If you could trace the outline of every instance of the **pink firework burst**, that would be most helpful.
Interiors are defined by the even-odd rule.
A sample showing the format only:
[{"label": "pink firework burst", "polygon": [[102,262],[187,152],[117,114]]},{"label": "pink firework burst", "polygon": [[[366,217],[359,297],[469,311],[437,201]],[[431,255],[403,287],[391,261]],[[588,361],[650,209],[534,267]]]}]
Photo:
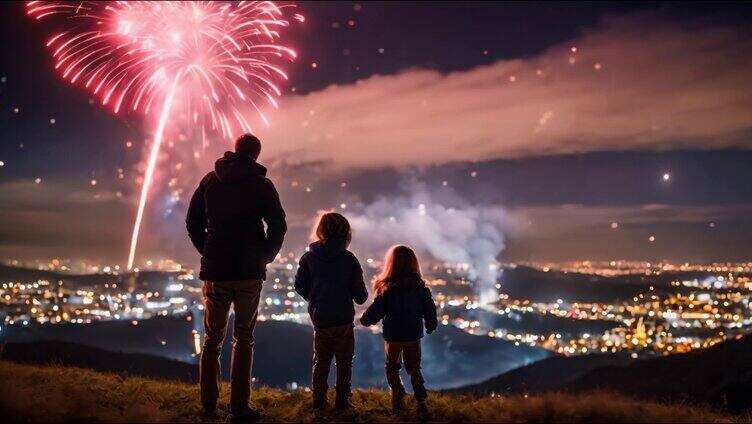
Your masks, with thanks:
[{"label": "pink firework burst", "polygon": [[283,12],[284,6],[278,6],[271,2],[164,2],[156,1],[76,2],[44,2],[32,1],[27,3],[27,13],[37,19],[53,16],[64,16],[70,28],[52,36],[47,43],[56,61],[55,67],[70,83],[78,83],[89,89],[116,113],[126,109],[148,113],[154,108],[162,105],[174,81],[178,80],[177,89],[194,122],[229,138],[238,133],[250,131],[251,127],[246,118],[248,108],[262,114],[259,102],[267,102],[276,107],[275,97],[281,94],[276,81],[288,79],[280,64],[297,56],[293,50],[278,43],[280,31],[290,25]]},{"label": "pink firework burst", "polygon": [[[55,60],[55,67],[67,81],[85,86],[104,104],[116,113],[127,110],[157,116],[158,120],[149,156],[129,251],[128,268],[132,267],[143,213],[166,126],[172,115],[177,111],[205,133],[214,133],[223,138],[231,138],[243,132],[253,132],[248,118],[252,113],[267,122],[262,110],[265,105],[277,106],[276,98],[282,94],[277,82],[288,79],[282,65],[297,56],[292,49],[280,44],[281,32],[290,25],[285,9],[293,9],[291,4],[278,5],[273,2],[151,1],[80,1],[58,2],[29,1],[26,12],[36,20],[59,17],[64,29],[51,37],[47,43]],[[304,17],[296,13],[292,18],[302,22]]]}]

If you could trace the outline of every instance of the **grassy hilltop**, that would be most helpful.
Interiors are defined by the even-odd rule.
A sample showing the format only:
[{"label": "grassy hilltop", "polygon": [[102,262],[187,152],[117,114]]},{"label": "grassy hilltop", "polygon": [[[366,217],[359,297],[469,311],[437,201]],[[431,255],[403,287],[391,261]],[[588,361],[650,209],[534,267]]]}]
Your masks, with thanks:
[{"label": "grassy hilltop", "polygon": [[[201,420],[197,386],[175,382],[123,376],[81,369],[56,366],[37,366],[0,362],[0,415],[11,421],[38,422],[79,422],[83,421],[112,422],[156,421],[193,422]],[[745,419],[727,416],[704,409],[685,405],[668,405],[639,401],[624,397],[605,393],[579,395],[548,394],[526,397],[477,397],[449,394],[434,394],[429,401],[432,421],[448,422],[741,422]],[[311,422],[315,419],[310,412],[310,393],[290,393],[261,387],[253,392],[254,405],[264,410],[266,421]],[[410,412],[400,416],[391,416],[389,393],[377,390],[356,390],[352,399],[358,411],[353,415],[338,415],[332,412],[322,420],[329,422],[396,422],[417,420],[412,403],[408,403]],[[225,387],[222,401],[226,403],[227,391]]]}]

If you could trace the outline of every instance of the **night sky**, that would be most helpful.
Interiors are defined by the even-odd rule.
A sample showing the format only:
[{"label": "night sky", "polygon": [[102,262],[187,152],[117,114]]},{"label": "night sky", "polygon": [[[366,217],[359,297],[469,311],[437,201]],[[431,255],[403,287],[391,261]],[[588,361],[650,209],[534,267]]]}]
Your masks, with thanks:
[{"label": "night sky", "polygon": [[[291,229],[283,251],[302,251],[317,210],[334,208],[357,220],[385,218],[419,203],[455,209],[469,216],[482,209],[495,217],[503,241],[502,260],[626,259],[688,261],[752,261],[752,150],[752,85],[752,5],[741,3],[453,3],[298,3],[306,23],[292,25],[284,39],[300,53],[290,70],[278,111],[270,111],[270,126],[257,130],[265,145],[260,162],[268,165],[288,213]],[[50,29],[26,17],[22,2],[0,4],[0,165],[0,257],[7,259],[75,258],[124,264],[150,130],[143,115],[115,115],[95,102],[86,90],[63,81],[44,45]],[[206,150],[196,151],[193,139],[172,133],[147,212],[138,261],[171,257],[194,265],[197,260],[184,231],[185,208],[194,187],[229,143],[218,139]],[[354,247],[363,255],[381,254],[368,239],[374,229],[365,225]],[[398,233],[392,240],[421,245],[426,240],[400,240]]]}]

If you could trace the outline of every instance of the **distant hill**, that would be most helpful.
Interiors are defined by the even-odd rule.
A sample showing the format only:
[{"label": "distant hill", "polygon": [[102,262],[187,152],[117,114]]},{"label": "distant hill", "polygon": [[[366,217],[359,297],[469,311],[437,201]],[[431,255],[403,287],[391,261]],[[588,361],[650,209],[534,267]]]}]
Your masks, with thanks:
[{"label": "distant hill", "polygon": [[636,361],[627,366],[618,367],[611,366],[595,369],[581,376],[571,383],[564,385],[565,389],[575,392],[602,390],[618,392],[638,397],[664,401],[704,403],[726,408],[732,411],[752,411],[752,335],[741,339],[722,343],[706,349],[652,359]]},{"label": "distant hill", "polygon": [[[29,366],[0,361],[0,381],[13,383],[0,385],[0,414],[5,422],[201,422],[198,385],[138,378],[129,378],[77,368]],[[742,418],[725,415],[689,405],[667,405],[635,400],[621,396],[597,393],[582,395],[550,394],[526,397],[478,397],[433,393],[429,395],[429,421],[448,422],[552,422],[569,423],[614,422],[742,422]],[[300,391],[290,393],[256,386],[252,395],[253,405],[263,411],[264,421],[281,422],[413,422],[418,420],[413,399],[408,399],[406,412],[395,417],[389,409],[389,393],[377,390],[355,390],[352,400],[356,411],[352,414],[338,414],[329,409],[324,417],[315,418],[311,412],[310,393]],[[219,405],[226,405],[229,389],[223,388]],[[225,419],[227,412],[221,407],[220,420]]]},{"label": "distant hill", "polygon": [[9,281],[25,283],[28,282],[32,282],[40,279],[55,280],[61,279],[64,275],[60,273],[49,271],[3,265],[0,264],[0,281]]},{"label": "distant hill", "polygon": [[595,302],[610,303],[627,300],[638,294],[647,292],[650,286],[654,286],[658,290],[664,290],[683,293],[688,292],[688,287],[671,287],[670,282],[677,279],[684,280],[701,279],[712,274],[699,272],[669,272],[659,275],[628,275],[609,277],[595,275],[556,271],[545,272],[541,270],[525,266],[504,269],[501,279],[501,292],[508,294],[513,299],[524,299],[540,302],[554,302],[559,299],[569,302]]},{"label": "distant hill", "polygon": [[635,361],[625,354],[593,354],[573,357],[557,356],[540,361],[524,367],[518,368],[485,381],[478,384],[467,386],[453,390],[457,392],[472,393],[486,395],[494,393],[501,395],[531,393],[538,393],[555,390],[560,390],[563,386],[572,382],[579,377],[593,370],[607,366],[617,366],[626,365]]},{"label": "distant hill", "polygon": [[93,286],[102,285],[106,283],[113,283],[121,284],[125,282],[141,285],[146,285],[156,283],[163,283],[178,274],[176,272],[156,271],[143,271],[136,273],[122,273],[117,275],[104,273],[88,274],[76,274],[19,267],[0,265],[0,281],[10,281],[24,283],[34,282],[43,279],[50,281],[56,281],[61,280],[68,284],[75,286]]},{"label": "distant hill", "polygon": [[478,384],[457,388],[454,392],[485,394],[491,393],[504,394],[537,393],[548,391],[563,391],[577,393],[595,391],[616,392],[640,398],[671,402],[690,402],[696,404],[706,404],[736,412],[752,412],[752,400],[749,396],[752,391],[752,335],[738,340],[730,341],[702,350],[650,359],[632,360],[622,355],[610,355],[604,354],[568,357],[554,357],[500,375]]},{"label": "distant hill", "polygon": [[198,369],[196,365],[145,354],[111,352],[96,348],[79,344],[55,341],[42,341],[29,343],[12,343],[0,344],[0,360],[31,364],[50,364],[72,366],[106,372],[112,372],[132,376],[137,376],[193,382],[198,382]]},{"label": "distant hill", "polygon": [[31,342],[47,340],[53,340],[86,345],[113,352],[139,353],[163,357],[186,362],[195,361],[192,334],[196,324],[201,328],[201,322],[197,323],[188,315],[184,317],[158,317],[151,319],[137,321],[135,326],[131,320],[115,320],[95,322],[83,325],[70,323],[20,326],[21,325],[5,326],[0,334],[0,341],[13,342]]},{"label": "distant hill", "polygon": [[[141,321],[134,325],[129,321],[106,321],[83,325],[72,324],[22,326],[6,326],[0,334],[0,340],[13,343],[55,340],[86,345],[113,352],[138,353],[196,363],[192,333],[197,323],[200,331],[200,320],[174,317],[160,317]],[[468,334],[452,326],[440,326],[435,333],[426,337],[423,342],[423,370],[429,388],[440,389],[473,384],[515,368],[549,357],[549,351],[524,345],[516,346],[509,341]],[[255,333],[254,377],[266,385],[283,388],[293,382],[303,386],[311,383],[312,328],[308,325],[279,321],[258,322]],[[356,387],[386,387],[384,372],[383,337],[361,327],[356,332],[356,352],[354,364],[353,383]],[[229,376],[229,356],[231,349],[231,337],[227,337],[223,346],[223,374]]]},{"label": "distant hill", "polygon": [[450,319],[461,317],[466,320],[476,320],[482,323],[483,328],[500,328],[512,333],[548,334],[557,333],[569,336],[575,336],[587,333],[592,334],[602,334],[606,331],[624,325],[623,322],[607,320],[584,320],[560,317],[552,314],[524,313],[513,311],[501,315],[497,313],[480,308],[468,310],[463,306],[449,307],[444,308],[443,314],[447,314]]}]

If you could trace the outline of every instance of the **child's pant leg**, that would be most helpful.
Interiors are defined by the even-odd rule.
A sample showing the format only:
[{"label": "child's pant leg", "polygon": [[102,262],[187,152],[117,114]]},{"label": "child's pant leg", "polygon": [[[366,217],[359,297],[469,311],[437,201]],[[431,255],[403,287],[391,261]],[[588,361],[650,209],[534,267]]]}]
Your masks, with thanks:
[{"label": "child's pant leg", "polygon": [[328,387],[327,381],[332,358],[334,355],[334,347],[331,338],[327,337],[326,331],[314,330],[313,353],[312,391],[314,403],[326,403],[326,399]]},{"label": "child's pant leg", "polygon": [[353,326],[354,325],[350,324],[345,326],[336,328],[334,356],[336,360],[336,402],[339,404],[347,402],[351,395],[351,388],[352,368],[355,344]]},{"label": "child's pant leg", "polygon": [[421,368],[421,347],[420,340],[412,342],[408,342],[404,344],[402,352],[406,370],[410,378],[416,400],[424,400],[427,396],[427,392],[425,388]]},{"label": "child's pant leg", "polygon": [[385,370],[387,381],[394,395],[395,394],[403,394],[405,391],[400,375],[402,347],[402,343],[385,341]]}]

